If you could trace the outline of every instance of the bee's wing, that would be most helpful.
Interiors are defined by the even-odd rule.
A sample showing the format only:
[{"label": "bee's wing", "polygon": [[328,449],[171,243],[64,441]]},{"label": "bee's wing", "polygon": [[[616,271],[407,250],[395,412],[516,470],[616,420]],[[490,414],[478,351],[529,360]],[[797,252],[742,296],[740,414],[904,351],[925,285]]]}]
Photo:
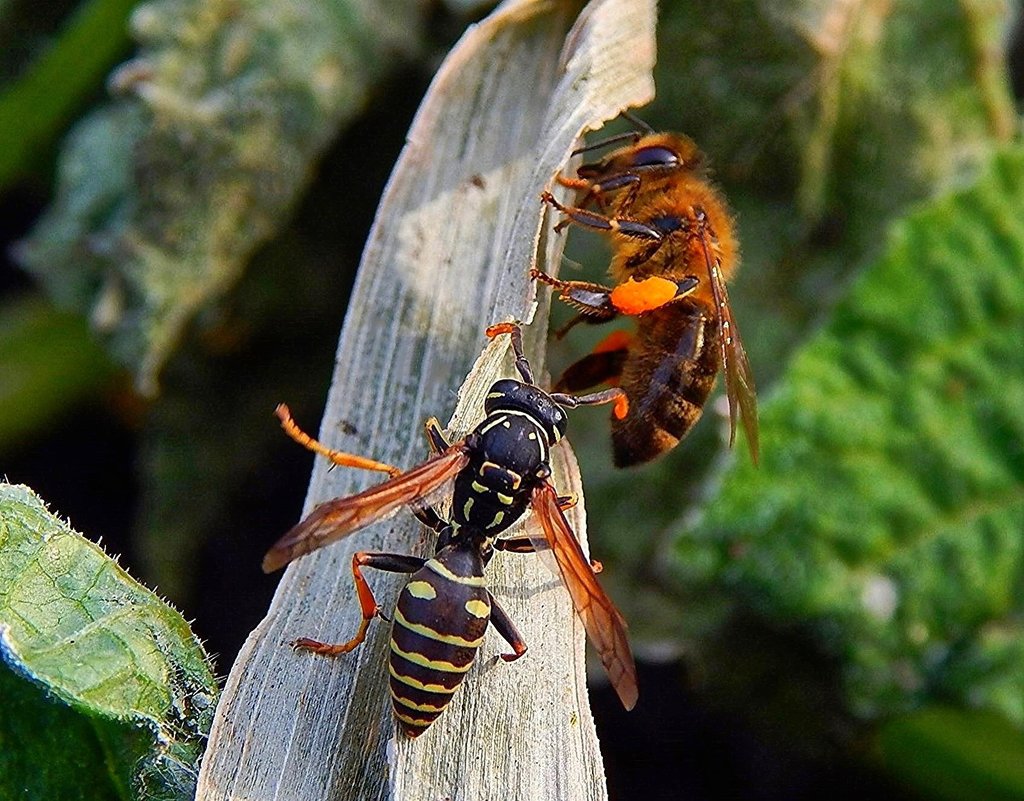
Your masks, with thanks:
[{"label": "bee's wing", "polygon": [[352,496],[336,499],[320,504],[305,518],[275,543],[265,556],[262,565],[264,572],[273,572],[299,557],[336,541],[422,498],[452,478],[468,464],[469,456],[463,440],[420,465],[391,479]]},{"label": "bee's wing", "polygon": [[636,669],[626,633],[626,624],[616,607],[601,587],[575,535],[558,506],[557,494],[550,484],[544,480],[533,491],[531,501],[533,509],[544,531],[546,542],[540,544],[542,548],[548,546],[552,550],[564,583],[568,590],[575,610],[582,620],[589,639],[593,644],[624,707],[628,710],[634,708],[638,695]]},{"label": "bee's wing", "polygon": [[730,414],[730,447],[734,443],[738,417],[742,420],[752,458],[756,465],[759,457],[759,438],[756,393],[752,371],[731,310],[725,281],[706,241],[704,247],[710,281],[715,301]]}]

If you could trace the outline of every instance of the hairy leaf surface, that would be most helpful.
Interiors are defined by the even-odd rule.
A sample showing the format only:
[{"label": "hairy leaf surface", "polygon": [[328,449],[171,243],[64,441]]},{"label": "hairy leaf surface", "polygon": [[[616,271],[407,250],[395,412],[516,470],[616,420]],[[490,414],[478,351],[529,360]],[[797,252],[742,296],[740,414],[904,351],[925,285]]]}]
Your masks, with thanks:
[{"label": "hairy leaf surface", "polygon": [[809,625],[823,646],[841,657],[851,703],[863,716],[891,713],[935,696],[993,709],[1024,725],[1024,594],[1024,261],[1024,151],[1013,149],[1001,155],[973,189],[935,203],[896,226],[884,257],[857,282],[824,329],[801,350],[762,409],[762,464],[759,470],[737,458],[702,520],[681,539],[677,553],[680,569],[692,577],[702,574],[743,597],[776,623]]},{"label": "hairy leaf surface", "polygon": [[181,615],[140,585],[99,548],[49,513],[40,499],[26,487],[2,483],[0,493],[0,684],[4,688],[0,719],[0,797],[75,798],[192,798],[200,747],[210,726],[217,690],[208,658]]}]

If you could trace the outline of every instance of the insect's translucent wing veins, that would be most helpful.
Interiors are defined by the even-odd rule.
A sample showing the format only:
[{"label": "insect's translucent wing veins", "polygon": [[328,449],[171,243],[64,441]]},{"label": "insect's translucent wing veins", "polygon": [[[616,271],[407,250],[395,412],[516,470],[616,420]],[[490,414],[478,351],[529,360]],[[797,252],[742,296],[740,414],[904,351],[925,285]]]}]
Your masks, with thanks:
[{"label": "insect's translucent wing veins", "polygon": [[601,587],[575,535],[558,506],[557,494],[549,482],[541,482],[533,491],[531,503],[543,529],[575,608],[583,623],[589,639],[596,649],[613,686],[626,709],[632,709],[638,698],[636,669],[626,633],[626,623],[610,599]]},{"label": "insect's translucent wing veins", "polygon": [[332,500],[319,505],[303,520],[289,531],[267,552],[262,564],[264,572],[273,572],[297,558],[334,542],[422,498],[457,474],[468,464],[469,456],[463,440],[422,464],[383,483],[351,496]]},{"label": "insect's translucent wing veins", "polygon": [[752,458],[756,465],[759,458],[759,436],[755,385],[750,365],[731,311],[726,285],[719,266],[713,256],[705,233],[702,240],[708,272],[716,306],[716,312],[730,415],[730,448],[734,443],[738,418],[742,420]]}]

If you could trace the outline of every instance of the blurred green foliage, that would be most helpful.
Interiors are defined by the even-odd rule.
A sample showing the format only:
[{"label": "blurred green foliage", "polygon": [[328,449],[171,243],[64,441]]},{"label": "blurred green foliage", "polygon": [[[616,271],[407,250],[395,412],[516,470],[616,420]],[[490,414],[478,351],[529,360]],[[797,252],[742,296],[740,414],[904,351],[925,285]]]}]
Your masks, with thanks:
[{"label": "blurred green foliage", "polygon": [[[136,0],[90,0],[81,4],[49,46],[16,79],[0,89],[0,192],[4,189],[38,157],[68,123],[70,115],[90,94],[94,94],[115,60],[126,52],[129,42],[127,27],[128,14]],[[13,20],[10,28],[2,29],[5,47],[12,47],[25,37],[13,28]],[[17,16],[17,9],[7,9],[7,17]]]},{"label": "blurred green foliage", "polygon": [[77,314],[58,310],[41,298],[23,299],[0,306],[0,407],[4,412],[0,417],[0,442],[10,447],[69,411],[79,399],[91,396],[110,384],[114,369],[104,350],[90,338],[85,321]]},{"label": "blurred green foliage", "polygon": [[181,615],[137,583],[98,547],[52,515],[28,488],[0,483],[0,645],[0,680],[4,701],[0,713],[0,797],[113,799],[117,798],[192,799],[199,751],[210,725],[218,691],[208,658]]},{"label": "blurred green foliage", "polygon": [[877,757],[890,772],[925,797],[950,801],[1007,801],[1020,798],[1024,787],[1024,733],[993,713],[938,707],[897,719],[882,728],[876,744]]},{"label": "blurred green foliage", "polygon": [[306,3],[298,14],[293,3],[273,0],[248,3],[172,0],[142,4],[132,12],[132,31],[142,47],[138,55],[112,75],[109,85],[122,97],[96,111],[78,126],[61,157],[56,201],[18,251],[20,259],[60,301],[91,316],[116,358],[134,371],[141,393],[155,395],[159,371],[180,342],[188,322],[235,283],[255,249],[281,228],[325,147],[365,104],[369,89],[418,44],[419,8],[413,4],[384,0],[373,3],[343,1]]}]

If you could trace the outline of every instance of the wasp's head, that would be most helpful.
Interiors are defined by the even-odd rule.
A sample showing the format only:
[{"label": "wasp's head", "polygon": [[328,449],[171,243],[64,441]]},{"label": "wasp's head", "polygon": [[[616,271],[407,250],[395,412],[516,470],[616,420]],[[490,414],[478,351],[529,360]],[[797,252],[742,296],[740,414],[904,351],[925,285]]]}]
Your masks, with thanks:
[{"label": "wasp's head", "polygon": [[564,409],[553,400],[550,395],[538,387],[511,379],[502,379],[493,384],[486,397],[485,410],[488,415],[495,411],[506,410],[522,412],[538,423],[552,444],[558,442],[565,434],[568,420]]}]

